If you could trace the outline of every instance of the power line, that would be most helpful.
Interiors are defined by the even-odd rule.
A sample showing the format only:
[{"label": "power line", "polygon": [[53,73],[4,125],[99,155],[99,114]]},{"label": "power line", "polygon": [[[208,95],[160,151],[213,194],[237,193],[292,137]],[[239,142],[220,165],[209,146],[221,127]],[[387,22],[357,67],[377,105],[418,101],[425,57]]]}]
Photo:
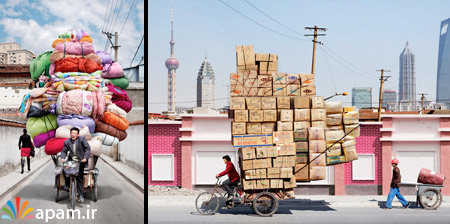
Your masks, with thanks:
[{"label": "power line", "polygon": [[131,67],[134,60],[136,56],[139,51],[140,47],[143,42],[144,38],[145,35],[143,35],[141,39],[140,44],[139,44],[137,49],[130,64],[130,68]]},{"label": "power line", "polygon": [[[117,7],[118,0],[115,1],[115,5],[114,7],[111,7],[110,14],[108,18],[107,25],[105,31],[110,31],[110,28],[109,28],[111,24],[114,17],[115,16],[110,16],[115,13],[115,10]],[[114,3],[112,3],[113,4],[114,6]]]},{"label": "power line", "polygon": [[102,31],[104,31],[106,22],[106,18],[108,14],[108,11],[110,0],[108,0],[107,6],[105,12],[104,20],[102,28]]},{"label": "power line", "polygon": [[[184,103],[193,103],[198,101],[196,100],[192,100],[194,101],[185,101],[177,102],[177,104]],[[214,99],[217,101],[220,100],[227,100],[230,98],[226,97],[228,98],[218,98]],[[159,102],[157,103],[147,103],[150,104],[167,104],[167,102]]]},{"label": "power line", "polygon": [[112,26],[112,30],[115,30],[115,25],[116,27],[117,20],[120,14],[120,11],[122,7],[123,0],[121,0],[121,3],[120,3],[116,18],[114,22],[114,25]]},{"label": "power line", "polygon": [[133,7],[135,0],[133,0],[133,1],[129,10],[127,16],[123,25],[119,34],[119,36],[122,32],[126,24],[128,19]]}]

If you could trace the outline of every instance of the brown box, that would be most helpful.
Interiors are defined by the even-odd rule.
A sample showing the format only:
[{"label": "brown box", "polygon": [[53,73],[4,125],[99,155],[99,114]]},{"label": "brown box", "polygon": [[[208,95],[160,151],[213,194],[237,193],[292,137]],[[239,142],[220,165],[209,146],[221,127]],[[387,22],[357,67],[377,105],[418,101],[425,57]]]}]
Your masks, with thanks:
[{"label": "brown box", "polygon": [[268,156],[267,150],[267,146],[262,146],[260,147],[256,147],[256,158],[267,158]]},{"label": "brown box", "polygon": [[240,84],[244,84],[243,79],[243,73],[231,73],[230,76],[230,85]]},{"label": "brown box", "polygon": [[310,108],[319,109],[324,109],[325,107],[324,100],[323,96],[311,96],[311,105],[312,107]]},{"label": "brown box", "polygon": [[234,110],[234,122],[248,122],[248,110]]},{"label": "brown box", "polygon": [[278,60],[278,56],[276,54],[264,53],[255,53],[256,59],[256,61],[264,61],[269,62],[269,61],[271,62],[276,61]]},{"label": "brown box", "polygon": [[247,107],[247,109],[252,110],[257,110],[261,109],[261,98],[259,97],[246,97],[245,99]]},{"label": "brown box", "polygon": [[253,165],[253,169],[258,169],[262,168],[262,160],[264,159],[254,159],[253,161],[252,159]]},{"label": "brown box", "polygon": [[297,153],[296,156],[296,164],[307,164],[309,160],[308,159],[308,153]]},{"label": "brown box", "polygon": [[345,134],[344,131],[340,130],[334,131],[327,130],[325,134],[326,134],[326,141],[333,142],[341,141],[344,142],[344,138]]},{"label": "brown box", "polygon": [[327,116],[326,123],[331,126],[332,125],[342,125],[343,120],[341,119],[343,118],[342,113],[338,113],[336,114],[328,114]]},{"label": "brown box", "polygon": [[360,127],[357,126],[360,124],[355,124],[357,125],[345,125],[345,133],[349,135],[349,136],[358,137],[360,136]]},{"label": "brown box", "polygon": [[294,141],[304,141],[308,140],[308,129],[304,128],[303,129],[299,129],[294,131],[293,136],[294,134]]},{"label": "brown box", "polygon": [[296,156],[294,155],[292,156],[284,156],[280,157],[283,158],[283,163],[282,167],[291,167],[295,166],[296,162]]},{"label": "brown box", "polygon": [[270,181],[267,179],[262,179],[260,180],[256,180],[256,189],[265,189],[270,188]]},{"label": "brown box", "polygon": [[293,110],[287,109],[283,109],[279,110],[279,121],[288,121],[292,122],[293,120]]},{"label": "brown box", "polygon": [[242,84],[238,84],[234,85],[230,85],[230,94],[232,97],[237,96],[244,96],[244,85]]},{"label": "brown box", "polygon": [[[342,154],[342,149],[340,148],[335,148],[331,149],[332,148],[328,149],[327,154],[327,156],[341,156]],[[339,143],[336,145],[340,145]]]},{"label": "brown box", "polygon": [[277,131],[293,131],[293,122],[286,122],[278,121],[277,124]]},{"label": "brown box", "polygon": [[278,153],[278,156],[282,156],[295,155],[296,153],[296,147],[295,143],[286,143],[282,144],[278,144],[276,145]]},{"label": "brown box", "polygon": [[253,169],[267,168],[272,167],[271,158],[266,158],[264,159],[257,159],[253,160]]},{"label": "brown box", "polygon": [[247,134],[261,134],[262,130],[261,125],[261,123],[247,123]]},{"label": "brown box", "polygon": [[267,178],[267,169],[265,168],[261,169],[256,169],[255,172],[256,179],[263,179]]},{"label": "brown box", "polygon": [[246,102],[245,97],[231,97],[230,100],[230,109],[235,110],[245,110],[246,108]]},{"label": "brown box", "polygon": [[283,157],[275,157],[277,158],[273,158],[272,163],[273,167],[277,167],[278,168],[283,167],[283,161],[284,163]]},{"label": "brown box", "polygon": [[258,79],[256,78],[244,78],[244,87],[247,88],[257,88],[258,86],[258,82],[257,84]]},{"label": "brown box", "polygon": [[326,110],[324,109],[311,109],[311,121],[326,121]]},{"label": "brown box", "polygon": [[257,72],[258,68],[258,66],[256,65],[249,65],[245,66],[243,65],[241,66],[236,66],[236,71],[237,73],[244,72],[252,71],[253,72]]},{"label": "brown box", "polygon": [[283,179],[271,179],[270,182],[270,188],[283,188]]},{"label": "brown box", "polygon": [[268,88],[258,88],[257,91],[257,96],[261,96],[259,97],[266,96],[271,96],[273,95],[273,91],[272,87]]},{"label": "brown box", "polygon": [[287,94],[286,84],[273,84],[273,96],[286,96]]},{"label": "brown box", "polygon": [[299,74],[301,82],[301,86],[313,86],[315,85],[314,80],[314,74]]},{"label": "brown box", "polygon": [[236,64],[237,66],[248,65],[253,65],[257,64],[255,62],[256,57],[254,51],[254,49],[252,45],[237,45],[236,48]]},{"label": "brown box", "polygon": [[273,134],[273,132],[277,131],[275,130],[276,125],[275,121],[270,123],[262,123],[261,128],[262,129],[261,132],[263,134]]},{"label": "brown box", "polygon": [[277,107],[276,108],[277,104],[277,100],[276,97],[263,97],[262,99],[261,97],[262,109],[267,110],[273,109],[274,111]]},{"label": "brown box", "polygon": [[310,117],[310,109],[294,109],[294,121],[307,121],[309,122],[311,118]]},{"label": "brown box", "polygon": [[296,182],[296,178],[293,174],[290,179],[286,180],[284,180],[284,189],[295,188],[297,186]]},{"label": "brown box", "polygon": [[244,176],[246,180],[257,179],[255,174],[255,170],[245,170],[244,172]]},{"label": "brown box", "polygon": [[309,181],[309,166],[306,164],[297,164],[295,167],[294,171],[295,175],[297,181]]},{"label": "brown box", "polygon": [[249,121],[252,122],[263,122],[263,117],[264,115],[263,110],[249,110]]},{"label": "brown box", "polygon": [[259,64],[258,69],[260,72],[261,73],[266,74],[270,71],[278,71],[278,61],[268,62],[261,61],[257,64]]},{"label": "brown box", "polygon": [[280,178],[291,178],[291,177],[293,174],[293,167],[281,167],[280,170]]},{"label": "brown box", "polygon": [[300,91],[300,96],[312,96],[316,95],[316,90],[315,86],[301,86]]},{"label": "brown box", "polygon": [[258,146],[263,146],[272,145],[273,143],[273,136],[269,134],[264,134],[266,135],[237,135],[233,136],[233,144],[235,147],[239,147]]},{"label": "brown box", "polygon": [[267,178],[279,178],[280,176],[280,169],[279,167],[275,167],[273,168],[267,168]]},{"label": "brown box", "polygon": [[309,140],[325,140],[325,130],[324,128],[310,127],[312,128],[308,128],[308,136]]},{"label": "brown box", "polygon": [[261,88],[272,88],[272,76],[268,75],[259,75],[257,79],[258,79],[258,87]]},{"label": "brown box", "polygon": [[325,102],[325,108],[327,113],[329,114],[340,113],[342,114],[343,112],[343,107],[342,102]]},{"label": "brown box", "polygon": [[345,147],[343,148],[345,159],[346,163],[347,162],[351,161],[356,160],[358,159],[355,146],[350,146],[352,147]]},{"label": "brown box", "polygon": [[311,107],[311,102],[310,97],[306,96],[296,96],[298,97],[294,97],[294,108],[299,109],[310,109]]},{"label": "brown box", "polygon": [[294,122],[294,131],[297,130],[305,128],[309,128],[310,126],[310,122],[305,121],[301,121],[299,122]]},{"label": "brown box", "polygon": [[309,152],[312,153],[320,153],[325,151],[327,147],[326,148],[326,144],[325,140],[310,140],[309,143]]},{"label": "brown box", "polygon": [[275,121],[273,122],[277,121],[277,111],[275,110],[264,110],[263,113],[264,113],[263,118],[264,121]]},{"label": "brown box", "polygon": [[254,147],[241,147],[238,152],[241,159],[246,160],[255,159],[256,158],[255,149]]},{"label": "brown box", "polygon": [[300,86],[298,85],[292,84],[288,84],[286,87],[286,92],[288,96],[300,96]]},{"label": "brown box", "polygon": [[280,109],[290,109],[291,107],[291,101],[290,97],[277,97],[277,108]]},{"label": "brown box", "polygon": [[299,153],[305,152],[309,152],[309,148],[308,141],[298,141],[300,142],[295,142],[296,146],[296,152]]},{"label": "brown box", "polygon": [[274,86],[276,84],[282,84],[284,85],[288,83],[286,81],[287,77],[288,74],[287,73],[283,73],[277,72],[272,74],[273,78],[273,82]]},{"label": "brown box", "polygon": [[291,84],[298,85],[296,86],[300,87],[300,79],[299,74],[288,74],[286,78],[286,83]]},{"label": "brown box", "polygon": [[326,157],[325,153],[321,154],[322,153],[311,153],[310,151],[309,155],[309,159],[311,167],[312,166],[326,166]]},{"label": "brown box", "polygon": [[322,180],[326,179],[326,166],[312,166],[311,164],[310,169],[310,179],[313,180]]},{"label": "brown box", "polygon": [[242,170],[249,170],[253,169],[253,160],[246,160],[242,161]]},{"label": "brown box", "polygon": [[254,87],[244,87],[243,92],[243,96],[258,96],[258,88]]},{"label": "brown box", "polygon": [[266,147],[267,151],[267,157],[277,157],[278,153],[276,147],[274,146],[268,146]]},{"label": "brown box", "polygon": [[256,188],[256,180],[242,180],[243,184],[243,189],[246,190],[251,190]]},{"label": "brown box", "polygon": [[315,121],[311,122],[311,127],[327,128],[327,126],[326,121]]},{"label": "brown box", "polygon": [[288,143],[293,142],[293,131],[278,131],[273,133],[273,143],[276,144]]},{"label": "brown box", "polygon": [[241,123],[237,122],[233,122],[232,125],[232,134],[235,135],[246,134],[246,123],[244,122]]},{"label": "brown box", "polygon": [[329,125],[327,123],[327,129],[325,130],[330,131],[344,131],[344,126],[342,125],[333,125],[335,126]]}]

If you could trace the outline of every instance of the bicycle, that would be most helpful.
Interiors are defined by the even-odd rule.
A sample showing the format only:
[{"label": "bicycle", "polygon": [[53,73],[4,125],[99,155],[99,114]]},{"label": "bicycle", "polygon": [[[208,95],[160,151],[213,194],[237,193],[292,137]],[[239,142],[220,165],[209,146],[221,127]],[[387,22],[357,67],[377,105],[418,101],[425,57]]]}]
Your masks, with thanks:
[{"label": "bicycle", "polygon": [[[212,192],[204,192],[198,195],[196,199],[196,208],[199,213],[203,215],[212,215],[218,210],[220,203],[219,199],[216,194],[220,195],[220,197],[224,198],[226,202],[229,195],[221,184],[219,184],[220,178],[215,178],[218,180],[217,181]],[[233,192],[234,197],[238,199],[241,204],[243,204],[245,200],[242,196],[238,194],[238,191],[241,190],[241,184],[239,183],[234,187]],[[227,204],[229,208],[234,207],[234,201],[232,200],[227,203]],[[225,194],[220,193],[218,189],[218,187],[219,187],[225,191]]]},{"label": "bicycle", "polygon": [[71,201],[71,204],[72,210],[75,209],[76,194],[77,188],[77,184],[76,177],[78,176],[79,170],[79,162],[69,161],[63,163],[64,171],[64,175],[67,177],[69,177],[69,184],[70,182],[69,191],[69,201]]}]

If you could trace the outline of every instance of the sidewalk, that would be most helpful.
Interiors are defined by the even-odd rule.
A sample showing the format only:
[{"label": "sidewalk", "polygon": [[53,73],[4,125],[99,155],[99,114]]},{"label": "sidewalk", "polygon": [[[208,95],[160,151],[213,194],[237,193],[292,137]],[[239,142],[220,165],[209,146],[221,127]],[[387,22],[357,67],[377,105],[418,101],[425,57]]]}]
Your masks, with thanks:
[{"label": "sidewalk", "polygon": [[144,193],[144,184],[145,180],[144,179],[144,175],[137,171],[131,168],[119,161],[115,161],[110,157],[106,155],[102,154],[100,157],[104,162],[110,166],[128,181],[143,193]]}]

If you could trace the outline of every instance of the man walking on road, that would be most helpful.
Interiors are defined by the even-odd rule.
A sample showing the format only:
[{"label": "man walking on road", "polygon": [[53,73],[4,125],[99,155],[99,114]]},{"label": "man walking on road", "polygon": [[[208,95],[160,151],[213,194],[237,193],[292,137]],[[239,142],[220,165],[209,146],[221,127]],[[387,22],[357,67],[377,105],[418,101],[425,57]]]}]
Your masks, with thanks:
[{"label": "man walking on road", "polygon": [[408,208],[411,204],[401,195],[400,190],[401,177],[400,170],[397,166],[399,162],[398,159],[394,158],[391,163],[392,163],[393,171],[391,184],[390,191],[387,198],[386,207],[383,209],[391,209],[392,207],[392,202],[395,196],[396,196],[405,208]]}]

